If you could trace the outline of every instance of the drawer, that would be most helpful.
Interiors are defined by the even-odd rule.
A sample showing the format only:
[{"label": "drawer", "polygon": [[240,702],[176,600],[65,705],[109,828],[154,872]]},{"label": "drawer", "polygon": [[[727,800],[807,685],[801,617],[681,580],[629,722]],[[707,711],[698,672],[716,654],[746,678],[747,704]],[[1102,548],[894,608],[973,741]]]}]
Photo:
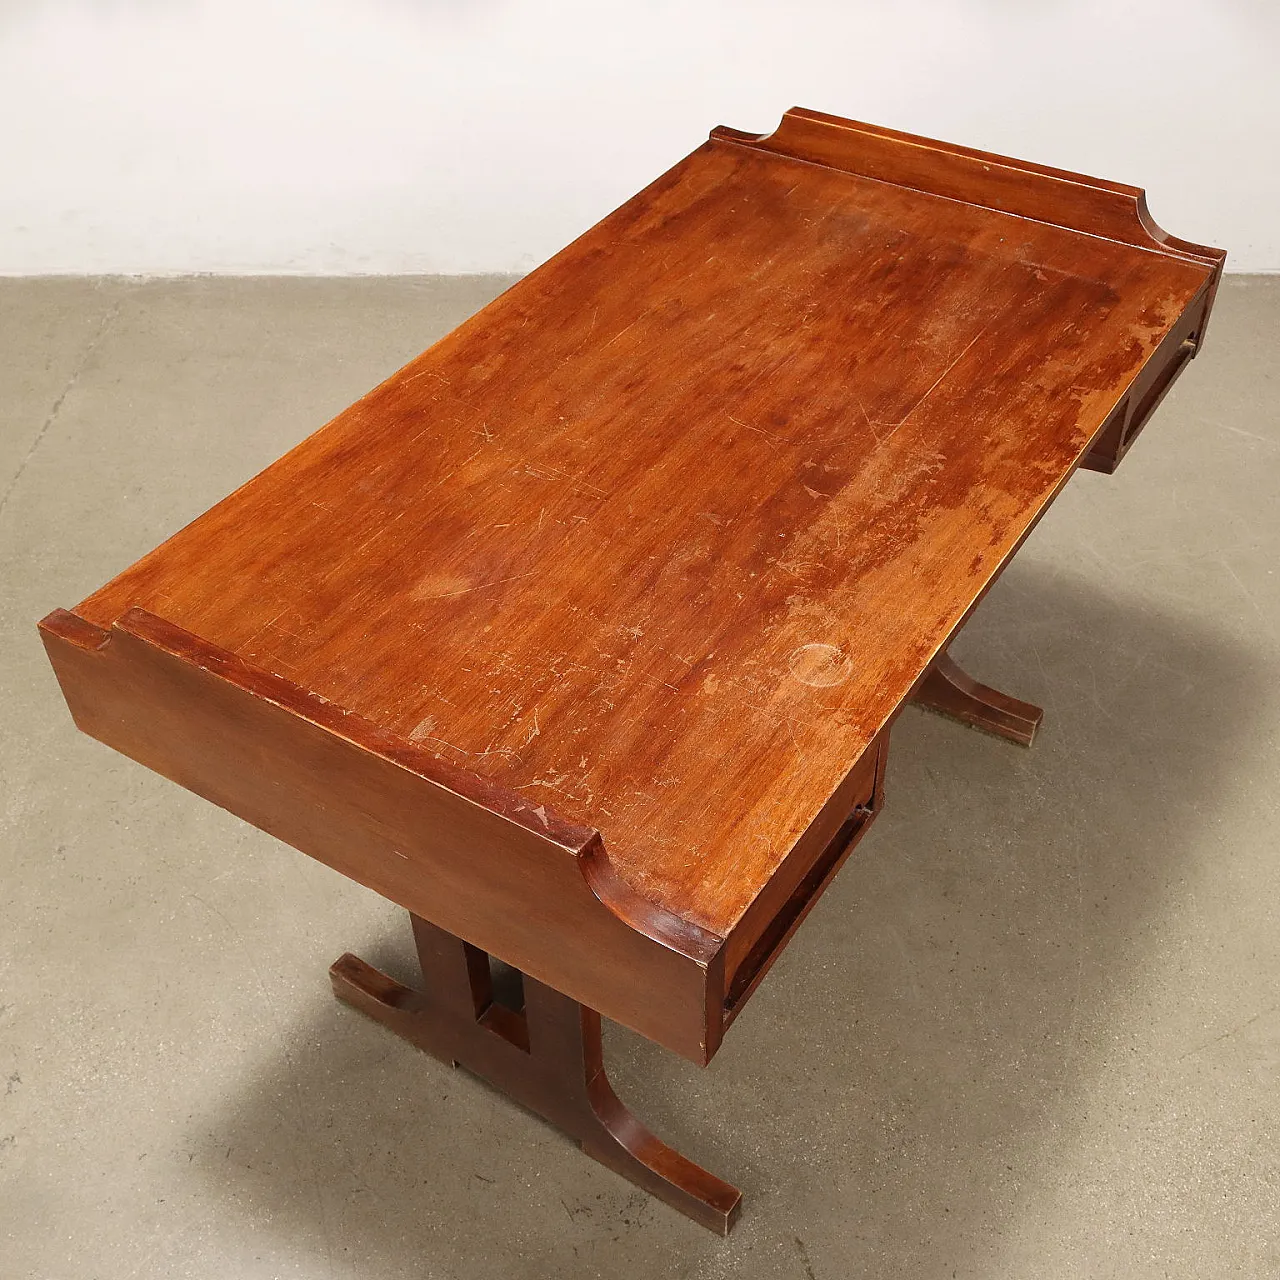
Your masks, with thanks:
[{"label": "drawer", "polygon": [[889,738],[886,728],[869,747],[842,785],[772,878],[766,890],[750,905],[725,943],[725,995],[722,1014],[727,1028],[871,823],[881,807],[883,774]]}]

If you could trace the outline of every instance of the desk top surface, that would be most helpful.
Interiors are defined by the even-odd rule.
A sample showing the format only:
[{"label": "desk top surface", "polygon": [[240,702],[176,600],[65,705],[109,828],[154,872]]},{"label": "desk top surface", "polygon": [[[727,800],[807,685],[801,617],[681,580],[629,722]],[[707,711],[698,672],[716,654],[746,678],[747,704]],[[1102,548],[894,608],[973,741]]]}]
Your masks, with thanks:
[{"label": "desk top surface", "polygon": [[1149,225],[1138,192],[797,111],[766,139],[725,130],[512,289],[75,610],[104,628],[135,604],[575,823],[599,829],[615,870],[648,900],[724,936],[868,747],[1075,466],[1139,370],[1213,273],[1217,259]]}]

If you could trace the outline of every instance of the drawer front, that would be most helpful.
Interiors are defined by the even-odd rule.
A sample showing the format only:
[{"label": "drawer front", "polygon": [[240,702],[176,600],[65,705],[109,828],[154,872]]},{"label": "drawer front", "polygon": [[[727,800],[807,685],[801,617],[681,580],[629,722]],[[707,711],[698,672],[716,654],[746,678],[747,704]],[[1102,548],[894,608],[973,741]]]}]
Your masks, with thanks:
[{"label": "drawer front", "polygon": [[889,738],[887,728],[872,744],[824,810],[773,877],[767,890],[748,909],[727,941],[725,949],[725,994],[723,1006],[724,1024],[727,1028],[871,823],[881,807],[884,769]]}]

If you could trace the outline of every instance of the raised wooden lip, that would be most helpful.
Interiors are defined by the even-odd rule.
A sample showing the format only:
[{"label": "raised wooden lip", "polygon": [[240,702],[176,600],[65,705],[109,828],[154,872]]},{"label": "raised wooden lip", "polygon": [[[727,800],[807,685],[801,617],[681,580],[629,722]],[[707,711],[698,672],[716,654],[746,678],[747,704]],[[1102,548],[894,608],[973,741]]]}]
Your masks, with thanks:
[{"label": "raised wooden lip", "polygon": [[[712,130],[710,140],[745,146],[937,196],[1192,261],[1220,270],[1227,251],[1186,241],[1168,234],[1151,217],[1143,189],[794,106],[785,112],[778,127],[768,134],[753,134],[722,125]],[[929,174],[918,171],[922,153],[928,153]],[[1012,180],[1016,189],[1001,189]]]},{"label": "raised wooden lip", "polygon": [[38,624],[41,631],[90,652],[103,649],[117,632],[129,635],[273,705],[381,759],[545,839],[573,858],[593,895],[627,927],[704,968],[711,966],[725,939],[641,893],[623,877],[609,857],[599,830],[571,823],[544,805],[533,805],[518,792],[437,758],[427,749],[402,738],[279,675],[267,671],[136,605],[122,613],[107,630],[65,609],[55,609]]}]

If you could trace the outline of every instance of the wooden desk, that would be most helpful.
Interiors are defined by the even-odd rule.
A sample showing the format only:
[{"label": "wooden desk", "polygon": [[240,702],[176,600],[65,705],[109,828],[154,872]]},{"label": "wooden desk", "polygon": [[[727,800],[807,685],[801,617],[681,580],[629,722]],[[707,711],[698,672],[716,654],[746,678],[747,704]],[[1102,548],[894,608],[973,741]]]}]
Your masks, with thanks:
[{"label": "wooden desk", "polygon": [[[1132,189],[796,109],[763,138],[722,128],[688,158],[272,466],[69,612],[55,611],[41,624],[50,658],[80,728],[409,909],[426,976],[415,993],[346,955],[330,971],[338,994],[442,1058],[464,1063],[572,1133],[590,1153],[714,1229],[727,1230],[740,1195],[649,1135],[612,1095],[600,1063],[600,1013],[702,1064],[711,1060],[725,1031],[881,806],[890,724],[912,698],[1020,742],[1030,742],[1041,711],[972,682],[946,656],[949,641],[1077,466],[1112,471],[1203,337],[1224,254],[1165,236]],[[525,974],[522,998],[493,996],[489,956]]]}]

